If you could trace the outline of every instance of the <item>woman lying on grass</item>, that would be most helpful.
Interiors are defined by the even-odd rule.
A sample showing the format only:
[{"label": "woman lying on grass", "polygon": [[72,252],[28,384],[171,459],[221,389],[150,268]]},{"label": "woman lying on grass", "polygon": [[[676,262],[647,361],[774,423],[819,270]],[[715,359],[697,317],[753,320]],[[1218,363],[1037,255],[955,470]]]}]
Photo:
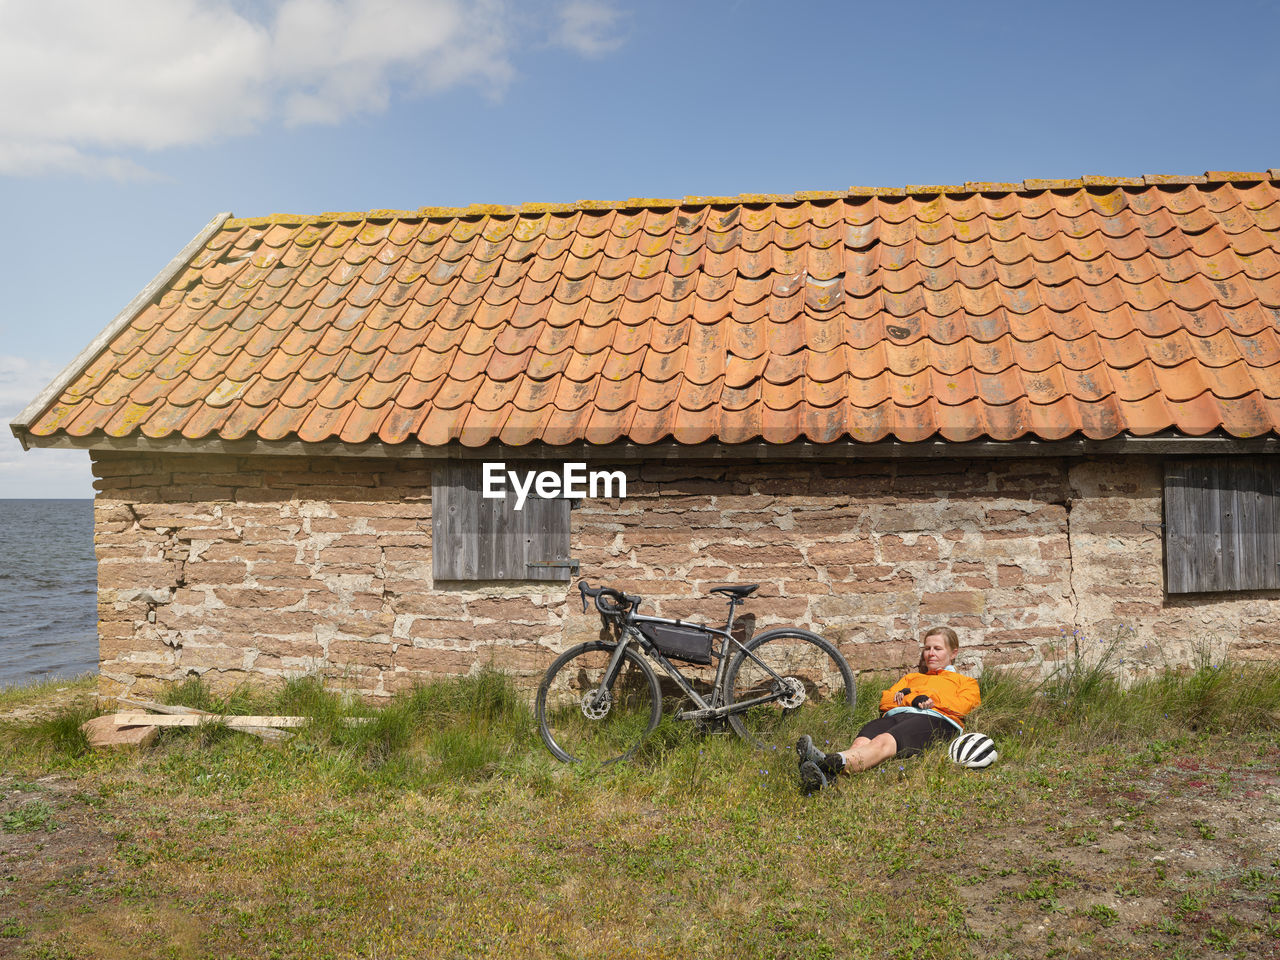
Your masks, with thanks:
[{"label": "woman lying on grass", "polygon": [[838,774],[864,771],[890,758],[917,755],[928,744],[963,730],[961,719],[980,703],[978,682],[955,671],[952,665],[958,651],[958,636],[949,626],[931,628],[924,636],[921,659],[917,669],[883,692],[880,705],[881,716],[863,726],[850,748],[840,753],[824,753],[815,746],[810,735],[802,736],[796,744],[801,782],[807,794],[831,784]]}]

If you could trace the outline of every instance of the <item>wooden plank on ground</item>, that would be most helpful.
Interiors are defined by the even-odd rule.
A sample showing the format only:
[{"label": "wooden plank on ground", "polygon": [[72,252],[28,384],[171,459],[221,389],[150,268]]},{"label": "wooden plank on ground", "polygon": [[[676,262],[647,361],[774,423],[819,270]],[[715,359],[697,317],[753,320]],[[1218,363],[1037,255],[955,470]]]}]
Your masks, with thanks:
[{"label": "wooden plank on ground", "polygon": [[[229,715],[195,714],[161,715],[137,712],[119,712],[112,717],[118,726],[153,726],[192,727],[213,723],[221,723],[235,730],[248,727],[291,728],[303,727],[311,722],[310,718],[293,716],[251,715]],[[369,718],[345,718],[343,722],[350,725],[368,722]]]},{"label": "wooden plank on ground", "polygon": [[[125,707],[133,707],[139,710],[167,714],[200,716],[207,717],[215,715],[208,711],[176,705],[161,704],[152,701],[136,700],[121,696],[116,698],[118,703]],[[251,735],[268,742],[278,743],[289,739],[294,735],[286,731],[270,727],[238,726],[237,731]]]},{"label": "wooden plank on ground", "polygon": [[230,727],[257,727],[288,728],[305,726],[309,722],[308,718],[284,716],[263,716],[259,715],[247,716],[172,714],[153,714],[134,712],[123,712],[113,715],[117,726],[155,726],[192,727],[214,723],[220,723]]}]

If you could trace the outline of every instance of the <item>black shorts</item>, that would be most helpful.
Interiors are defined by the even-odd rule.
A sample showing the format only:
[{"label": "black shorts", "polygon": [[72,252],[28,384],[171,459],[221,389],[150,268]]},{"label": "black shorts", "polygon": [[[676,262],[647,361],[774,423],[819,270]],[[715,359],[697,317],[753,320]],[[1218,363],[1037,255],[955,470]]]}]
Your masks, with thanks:
[{"label": "black shorts", "polygon": [[871,739],[885,733],[891,734],[897,745],[896,757],[909,757],[919,753],[931,742],[944,739],[957,732],[953,725],[938,715],[907,712],[890,716],[883,716],[864,725],[856,736]]}]

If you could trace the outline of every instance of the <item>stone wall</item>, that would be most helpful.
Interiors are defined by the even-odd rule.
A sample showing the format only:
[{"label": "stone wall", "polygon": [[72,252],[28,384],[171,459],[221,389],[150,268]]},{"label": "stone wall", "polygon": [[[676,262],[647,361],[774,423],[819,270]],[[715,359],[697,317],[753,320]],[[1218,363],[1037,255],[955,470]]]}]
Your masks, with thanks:
[{"label": "stone wall", "polygon": [[[789,464],[631,464],[627,499],[586,501],[572,513],[572,551],[586,579],[644,595],[661,615],[718,620],[726,608],[706,591],[717,584],[758,581],[763,587],[747,605],[761,629],[780,623],[804,625],[838,641],[855,669],[897,670],[914,662],[922,629],[943,621],[960,629],[969,670],[1003,663],[1039,667],[1079,631],[1091,651],[1116,635],[1131,666],[1187,661],[1198,642],[1229,643],[1241,656],[1275,656],[1276,596],[1165,598],[1162,589],[1160,467],[1157,462],[1028,459],[993,461],[895,461]],[[218,686],[319,672],[368,696],[386,696],[424,677],[461,674],[488,662],[533,682],[559,650],[600,633],[598,616],[582,613],[571,584],[431,582],[431,469],[429,461],[95,453],[102,692],[140,691],[197,673]]]},{"label": "stone wall", "polygon": [[1070,534],[1074,623],[1090,651],[1118,639],[1116,656],[1124,661],[1125,672],[1138,673],[1167,666],[1191,664],[1205,654],[1217,659],[1228,653],[1236,660],[1268,660],[1280,657],[1280,590],[1167,596],[1163,593],[1163,467],[1159,461],[1080,462],[1071,467]]}]

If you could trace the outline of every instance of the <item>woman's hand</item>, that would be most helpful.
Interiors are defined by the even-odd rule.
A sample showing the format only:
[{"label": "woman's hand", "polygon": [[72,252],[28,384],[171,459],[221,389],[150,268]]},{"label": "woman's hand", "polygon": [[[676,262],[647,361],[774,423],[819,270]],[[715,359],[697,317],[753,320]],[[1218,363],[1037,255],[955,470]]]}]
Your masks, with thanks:
[{"label": "woman's hand", "polygon": [[931,698],[927,698],[918,705],[922,709],[933,709],[934,703]]},{"label": "woman's hand", "polygon": [[902,706],[905,702],[906,698],[904,692],[900,691],[894,695],[893,703],[897,706]]}]

